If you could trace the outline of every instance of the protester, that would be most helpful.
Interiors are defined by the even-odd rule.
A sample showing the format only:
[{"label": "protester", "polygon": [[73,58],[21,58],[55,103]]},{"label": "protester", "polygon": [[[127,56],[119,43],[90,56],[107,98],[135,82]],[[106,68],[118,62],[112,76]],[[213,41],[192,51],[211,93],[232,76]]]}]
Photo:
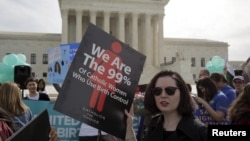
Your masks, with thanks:
[{"label": "protester", "polygon": [[4,141],[8,138],[13,134],[13,130],[11,117],[9,115],[5,110],[0,107],[0,141]]},{"label": "protester", "polygon": [[0,107],[1,107],[8,112],[12,119],[13,123],[13,128],[15,132],[17,131],[32,119],[32,114],[30,108],[27,106],[25,104],[22,100],[20,96],[20,90],[18,86],[14,83],[10,82],[6,83],[3,83],[1,87],[0,88]]},{"label": "protester", "polygon": [[30,77],[26,80],[25,84],[29,92],[28,96],[24,97],[24,99],[35,100],[39,100],[50,101],[50,99],[48,95],[43,93],[39,93],[37,90],[37,82],[35,78],[34,77]]},{"label": "protester", "polygon": [[236,95],[237,98],[243,90],[245,85],[244,77],[239,75],[237,76],[235,76],[232,81],[232,83],[234,87]]},{"label": "protester", "polygon": [[195,114],[201,121],[207,125],[215,125],[219,124],[223,125],[226,124],[230,124],[230,122],[226,120],[226,115],[228,107],[229,107],[228,100],[227,96],[221,91],[217,89],[217,88],[213,81],[208,77],[201,79],[197,82],[196,86],[197,88],[198,97],[195,98],[195,101],[198,103],[199,107],[195,112]]},{"label": "protester", "polygon": [[[0,107],[3,108],[10,117],[11,118],[12,126],[13,132],[16,132],[25,125],[32,120],[32,113],[30,109],[22,100],[20,96],[20,89],[17,85],[16,83],[10,82],[6,82],[5,84],[4,82],[0,88]],[[58,139],[57,134],[54,128],[52,127],[48,136],[49,136],[50,140],[48,141],[57,141]]]},{"label": "protester", "polygon": [[37,91],[40,93],[48,94],[48,92],[46,90],[46,84],[45,80],[41,78],[41,79],[38,80]]},{"label": "protester", "polygon": [[218,73],[214,72],[216,73],[212,73],[210,76],[210,77],[213,81],[218,89],[219,90],[221,90],[228,98],[228,104],[230,105],[236,98],[236,94],[233,87],[231,87],[228,83],[226,79],[223,74]]},{"label": "protester", "polygon": [[244,88],[243,92],[242,92],[232,104],[229,108],[228,111],[228,117],[230,121],[231,119],[231,124],[236,125],[250,125],[250,83],[248,83]]},{"label": "protester", "polygon": [[[195,141],[207,141],[207,127],[198,119],[194,117],[193,112],[193,107],[190,95],[187,88],[186,84],[182,77],[178,73],[169,70],[165,70],[158,73],[153,77],[146,90],[144,102],[145,109],[149,110],[153,114],[157,114],[152,118],[150,123],[148,127],[145,131],[145,141],[154,141],[152,140],[161,141],[166,141],[164,140],[173,141],[182,141],[186,140]],[[133,108],[131,108],[129,113],[125,109],[125,113],[127,116],[127,125],[126,140],[132,141],[136,141],[136,140],[133,128],[133,119],[132,121],[133,113]]]},{"label": "protester", "polygon": [[201,71],[200,69],[199,75],[199,79],[201,79],[205,77],[209,77],[210,76],[210,72],[206,69],[202,69]]}]

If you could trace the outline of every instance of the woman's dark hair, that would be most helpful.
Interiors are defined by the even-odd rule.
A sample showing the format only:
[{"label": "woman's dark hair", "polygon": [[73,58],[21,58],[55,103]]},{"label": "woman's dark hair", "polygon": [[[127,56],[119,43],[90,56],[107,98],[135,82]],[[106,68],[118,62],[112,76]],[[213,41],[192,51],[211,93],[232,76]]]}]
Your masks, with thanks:
[{"label": "woman's dark hair", "polygon": [[191,84],[187,83],[186,83],[188,90],[191,94],[192,91],[192,87]]},{"label": "woman's dark hair", "polygon": [[[45,89],[46,84],[44,78],[43,80],[42,78],[38,80],[38,82],[37,91],[41,90],[42,91],[46,90]],[[43,87],[41,88],[39,87],[39,83],[42,83],[43,85]]]},{"label": "woman's dark hair", "polygon": [[215,73],[217,72],[213,73],[210,75],[210,77],[213,81],[217,83],[221,81],[221,80],[225,83],[227,83],[227,81],[225,77],[223,77],[225,76],[219,73]]},{"label": "woman's dark hair", "polygon": [[26,79],[25,83],[26,87],[29,82],[34,82],[38,83],[37,79],[34,77],[30,77]]},{"label": "woman's dark hair", "polygon": [[[205,99],[205,101],[209,102],[214,96],[215,95],[217,94],[218,90],[215,84],[212,80],[211,78],[207,77],[205,78],[199,79],[196,85],[197,91],[198,96]],[[200,86],[204,88],[205,88],[206,94],[203,94],[199,88]]]},{"label": "woman's dark hair", "polygon": [[183,116],[193,114],[193,106],[192,104],[190,95],[186,85],[186,83],[180,75],[176,72],[169,70],[163,70],[165,71],[161,71],[154,76],[151,80],[146,89],[144,103],[145,108],[153,114],[156,114],[161,112],[157,107],[155,102],[155,98],[153,92],[152,94],[152,89],[155,88],[155,85],[157,81],[160,77],[163,77],[168,76],[172,78],[176,81],[176,84],[180,91],[180,100],[177,109],[178,113]]}]

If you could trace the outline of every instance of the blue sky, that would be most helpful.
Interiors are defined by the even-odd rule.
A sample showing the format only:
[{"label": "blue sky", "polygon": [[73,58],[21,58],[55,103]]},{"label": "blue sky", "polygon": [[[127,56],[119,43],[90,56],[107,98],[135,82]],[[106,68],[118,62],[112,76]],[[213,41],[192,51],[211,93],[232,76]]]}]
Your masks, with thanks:
[{"label": "blue sky", "polygon": [[[164,29],[164,37],[179,38],[187,38],[206,39],[224,42],[226,42],[230,45],[228,50],[229,52],[229,61],[245,61],[250,55],[250,17],[249,19],[250,8],[249,10],[250,0],[170,0],[168,4],[165,8]],[[31,32],[54,33],[61,33],[61,17],[58,4],[58,0],[0,0],[0,31],[23,32]]]}]

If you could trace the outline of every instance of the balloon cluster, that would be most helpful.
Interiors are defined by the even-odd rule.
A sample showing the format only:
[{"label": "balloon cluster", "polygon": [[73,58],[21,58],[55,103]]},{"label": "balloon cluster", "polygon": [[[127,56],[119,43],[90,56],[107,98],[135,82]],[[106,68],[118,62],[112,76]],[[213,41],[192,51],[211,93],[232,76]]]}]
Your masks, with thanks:
[{"label": "balloon cluster", "polygon": [[5,55],[2,59],[2,62],[0,62],[0,81],[1,83],[9,81],[14,81],[14,70],[15,66],[20,65],[26,65],[30,66],[30,65],[26,63],[26,56],[23,54],[9,54]]},{"label": "balloon cluster", "polygon": [[206,64],[206,68],[210,73],[210,74],[215,72],[223,74],[223,70],[225,66],[225,62],[224,59],[220,58],[222,57],[217,56],[213,56],[210,62],[209,60]]}]

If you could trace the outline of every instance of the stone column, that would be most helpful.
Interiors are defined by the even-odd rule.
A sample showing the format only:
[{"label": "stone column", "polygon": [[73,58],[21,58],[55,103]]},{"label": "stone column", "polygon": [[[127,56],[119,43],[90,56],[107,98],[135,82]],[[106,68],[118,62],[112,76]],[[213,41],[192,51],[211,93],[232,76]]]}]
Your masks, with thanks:
[{"label": "stone column", "polygon": [[82,10],[76,10],[76,42],[80,42],[82,39]]},{"label": "stone column", "polygon": [[152,41],[151,36],[152,38],[151,33],[151,15],[148,13],[146,13],[145,16],[145,40],[144,38],[145,44],[145,55],[147,56],[146,63],[146,64],[150,64],[151,66],[152,62],[152,58],[153,52],[151,44],[151,39]]},{"label": "stone column", "polygon": [[[164,47],[163,46],[163,22],[164,14],[159,14],[158,17],[158,47],[157,45],[158,49],[157,47],[158,54],[159,56],[160,48]],[[159,64],[159,59],[160,59],[158,55],[157,60],[157,64]]]},{"label": "stone column", "polygon": [[68,43],[68,11],[70,10],[66,9],[62,9],[61,11],[62,15],[62,32],[61,43],[65,44]]},{"label": "stone column", "polygon": [[132,47],[136,50],[138,50],[138,13],[132,13]]},{"label": "stone column", "polygon": [[158,63],[159,57],[159,53],[158,38],[159,40],[158,33],[158,29],[159,25],[158,27],[159,24],[158,15],[155,17],[153,17],[153,61],[154,65],[157,65],[155,66],[159,65]]},{"label": "stone column", "polygon": [[90,13],[90,22],[95,25],[96,25],[96,17],[97,11],[95,11],[91,10]]},{"label": "stone column", "polygon": [[118,14],[119,20],[119,27],[118,25],[119,31],[118,29],[119,33],[119,38],[123,43],[125,40],[125,13],[123,12],[119,12],[119,16]]},{"label": "stone column", "polygon": [[105,32],[110,33],[110,11],[104,11],[104,28],[103,26],[104,31],[107,31]]}]

